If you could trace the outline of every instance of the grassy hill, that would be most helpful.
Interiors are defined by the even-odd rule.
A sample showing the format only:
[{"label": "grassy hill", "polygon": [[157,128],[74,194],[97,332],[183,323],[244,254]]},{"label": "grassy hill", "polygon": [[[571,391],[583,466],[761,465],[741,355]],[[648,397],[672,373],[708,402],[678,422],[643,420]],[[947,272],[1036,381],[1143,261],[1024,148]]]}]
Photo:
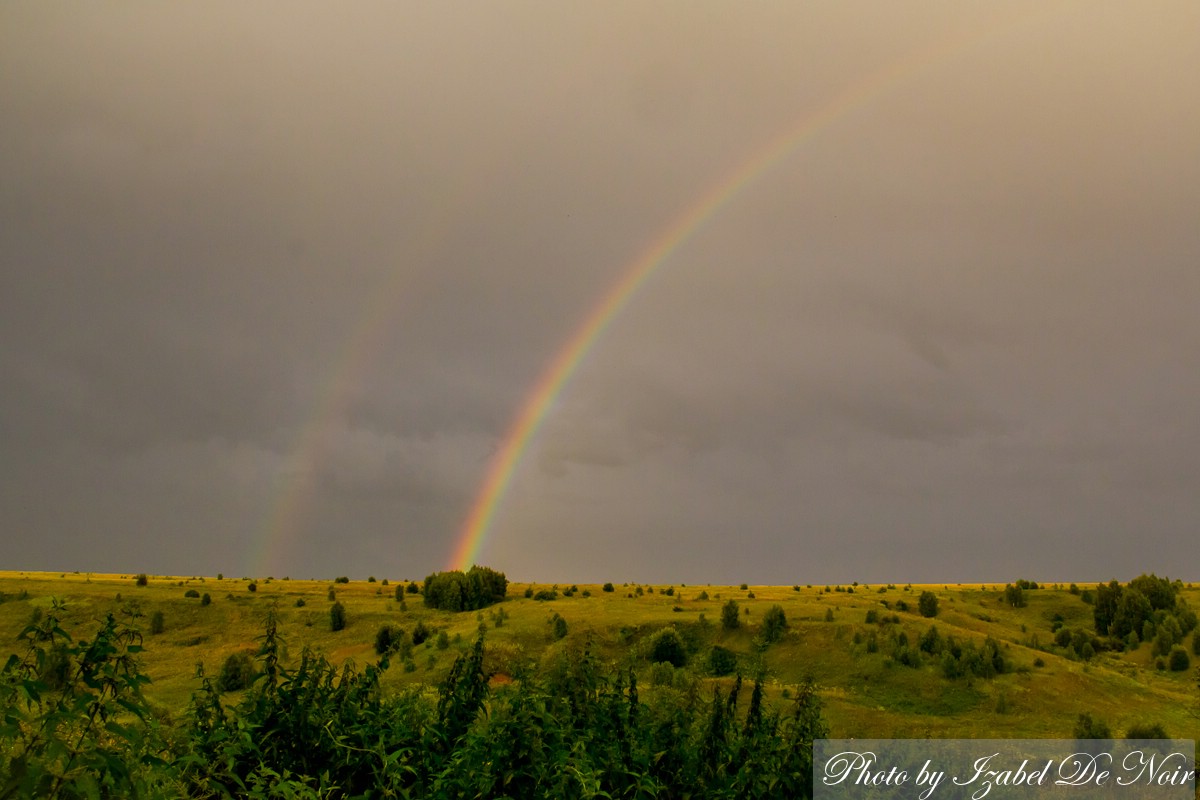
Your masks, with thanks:
[{"label": "grassy hill", "polygon": [[[274,609],[285,644],[285,659],[296,659],[305,646],[339,661],[372,662],[377,631],[386,623],[410,632],[421,622],[435,632],[384,675],[385,689],[440,681],[458,654],[469,648],[481,626],[486,628],[487,666],[497,683],[584,643],[614,666],[635,665],[648,686],[729,683],[710,674],[707,661],[713,644],[736,652],[742,673],[768,675],[770,696],[780,698],[807,675],[817,681],[834,737],[1070,737],[1079,714],[1086,711],[1108,723],[1116,736],[1137,723],[1158,723],[1174,738],[1200,738],[1195,679],[1196,655],[1187,671],[1159,670],[1147,643],[1128,653],[1102,651],[1086,660],[1055,642],[1055,626],[1091,632],[1093,608],[1065,586],[1025,591],[1028,606],[1016,609],[1005,603],[1002,584],[824,587],[617,585],[608,593],[598,585],[579,585],[576,592],[544,601],[525,597],[527,589],[552,589],[550,584],[509,584],[508,601],[480,612],[451,613],[424,608],[420,594],[394,594],[407,581],[349,582],[274,579],[250,580],[151,576],[139,587],[134,576],[4,572],[0,574],[0,653],[16,652],[19,632],[58,599],[65,603],[64,628],[76,635],[90,635],[107,614],[135,610],[145,635],[144,672],[153,678],[146,695],[172,717],[182,714],[197,686],[196,667],[201,661],[212,675],[232,652],[255,649],[268,611]],[[994,677],[945,677],[941,657],[919,651],[918,643],[932,625],[945,637],[982,648],[989,637],[997,643],[1008,670]],[[679,670],[647,660],[653,637],[663,628],[676,627],[689,651],[689,666]],[[763,649],[757,640],[763,615],[774,604],[783,608],[789,625],[782,638]],[[940,611],[932,620],[918,614],[918,597],[927,590],[937,595]],[[347,612],[344,630],[330,631],[330,589]],[[722,627],[722,607],[731,599],[738,603],[740,625],[731,631]],[[555,639],[549,620],[557,613],[568,623],[566,638]],[[898,661],[897,643],[907,639],[916,667]],[[1180,592],[1193,608],[1200,607],[1200,587],[1189,585]],[[162,613],[162,633],[150,634],[155,613]],[[190,589],[212,600],[184,596]],[[1183,643],[1191,654],[1193,633]]]}]

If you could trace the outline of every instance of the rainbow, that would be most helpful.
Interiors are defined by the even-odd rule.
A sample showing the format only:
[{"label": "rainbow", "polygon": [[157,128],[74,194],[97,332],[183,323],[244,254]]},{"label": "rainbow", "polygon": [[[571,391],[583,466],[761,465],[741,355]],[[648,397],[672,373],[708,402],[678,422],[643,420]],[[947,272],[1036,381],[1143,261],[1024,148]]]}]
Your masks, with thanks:
[{"label": "rainbow", "polygon": [[464,570],[476,563],[501,502],[534,438],[580,364],[614,320],[671,256],[749,185],[826,127],[916,74],[1021,21],[1029,15],[1023,15],[1004,24],[958,34],[875,71],[765,143],[675,217],[622,271],[616,283],[604,294],[553,357],[527,395],[488,466],[485,478],[465,519],[447,568]]}]

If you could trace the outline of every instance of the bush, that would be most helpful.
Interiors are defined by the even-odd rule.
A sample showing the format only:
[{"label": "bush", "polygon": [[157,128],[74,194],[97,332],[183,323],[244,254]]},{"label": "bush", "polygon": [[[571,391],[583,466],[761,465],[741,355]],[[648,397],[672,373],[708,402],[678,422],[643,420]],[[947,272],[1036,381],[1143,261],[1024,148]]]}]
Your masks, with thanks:
[{"label": "bush", "polygon": [[657,663],[666,662],[677,668],[685,666],[687,662],[687,656],[684,645],[677,632],[671,627],[660,632],[653,640],[649,657],[652,662]]},{"label": "bush", "polygon": [[450,641],[447,632],[443,630],[439,632],[438,636],[437,636],[435,645],[438,650],[445,650],[449,647]]},{"label": "bush", "polygon": [[188,589],[183,596],[186,598],[200,598],[200,593],[195,589]]},{"label": "bush", "polygon": [[549,620],[549,624],[551,628],[551,635],[554,640],[560,640],[566,637],[568,633],[568,627],[567,623],[563,617],[556,612]]},{"label": "bush", "polygon": [[732,651],[718,645],[712,647],[709,656],[709,668],[712,674],[716,676],[723,676],[731,674],[737,669],[737,655]]},{"label": "bush", "polygon": [[1168,666],[1171,671],[1179,672],[1187,670],[1190,665],[1190,659],[1188,654],[1183,647],[1176,645],[1171,650],[1168,657]]},{"label": "bush", "polygon": [[330,609],[330,619],[331,631],[335,632],[343,630],[346,625],[346,614],[344,606],[339,602],[335,602]]},{"label": "bush", "polygon": [[152,635],[155,635],[163,633],[165,629],[165,620],[163,612],[160,610],[156,610],[152,616],[151,621],[150,631]]},{"label": "bush", "polygon": [[418,646],[425,642],[432,634],[433,630],[422,621],[417,623],[412,633],[412,642],[414,646]]},{"label": "bush", "polygon": [[223,665],[216,683],[216,688],[221,692],[239,691],[250,687],[256,675],[255,665],[251,652],[241,651],[229,655]]},{"label": "bush", "polygon": [[306,602],[304,598],[300,597],[295,601],[295,605],[298,609],[306,606]]},{"label": "bush", "polygon": [[925,617],[930,618],[937,616],[939,609],[938,597],[932,591],[924,591],[920,596],[918,602],[918,608],[921,615]]},{"label": "bush", "polygon": [[534,600],[543,602],[556,600],[558,596],[556,591],[552,589],[544,589],[536,592],[533,596]]},{"label": "bush", "polygon": [[211,604],[211,596],[207,593],[205,593],[201,596],[200,603],[201,606],[207,606]]},{"label": "bush", "polygon": [[414,582],[408,582],[406,589],[406,593],[411,594],[420,594],[421,590],[420,586]]},{"label": "bush", "polygon": [[1090,713],[1084,712],[1079,715],[1074,730],[1074,738],[1081,740],[1104,740],[1112,738],[1109,726],[1102,719],[1094,718]]},{"label": "bush", "polygon": [[732,630],[738,628],[740,623],[739,607],[735,600],[730,599],[722,608],[722,615],[721,617],[722,627],[727,630]]},{"label": "bush", "polygon": [[367,580],[368,583],[375,583],[377,579],[373,576],[369,576]]},{"label": "bush", "polygon": [[340,576],[334,579],[334,584],[348,584],[349,580],[348,576]]},{"label": "bush", "polygon": [[614,585],[610,582],[606,582],[602,587],[602,591],[610,593],[615,591]]},{"label": "bush", "polygon": [[1141,740],[1152,739],[1169,739],[1169,737],[1160,723],[1136,723],[1129,728],[1126,734],[1126,739],[1137,739]]},{"label": "bush", "polygon": [[761,630],[763,639],[769,644],[777,641],[782,637],[788,626],[784,611],[780,605],[776,604],[771,606],[764,615]]},{"label": "bush", "polygon": [[374,644],[375,652],[379,655],[383,655],[390,652],[396,645],[400,637],[404,635],[404,631],[389,624],[385,624],[379,628],[376,635]]},{"label": "bush", "polygon": [[138,574],[135,579],[136,585],[140,587],[145,587],[148,583],[148,578],[146,574]]},{"label": "bush", "polygon": [[256,593],[258,587],[256,582],[250,582],[247,587],[249,592]]}]

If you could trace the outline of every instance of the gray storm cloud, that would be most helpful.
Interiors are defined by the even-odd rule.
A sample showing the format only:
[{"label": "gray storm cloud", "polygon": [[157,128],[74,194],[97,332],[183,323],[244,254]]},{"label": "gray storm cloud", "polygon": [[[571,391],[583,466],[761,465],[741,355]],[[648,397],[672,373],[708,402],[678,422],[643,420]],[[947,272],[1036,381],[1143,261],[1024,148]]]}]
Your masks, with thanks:
[{"label": "gray storm cloud", "polygon": [[[523,402],[597,302],[677,216],[774,139],[868,79],[916,57],[928,62],[821,125],[680,244],[586,354],[533,437],[498,508],[482,557],[512,577],[553,580],[762,581],[1105,579],[1154,570],[1174,576],[1195,529],[1200,405],[1200,144],[1198,14],[1195,3],[858,6],[609,3],[574,7],[518,2],[495,4],[131,4],[80,9],[10,2],[0,12],[0,438],[0,558],[11,568],[217,573],[422,575],[443,565]],[[253,563],[271,519],[289,519],[270,564]]]}]

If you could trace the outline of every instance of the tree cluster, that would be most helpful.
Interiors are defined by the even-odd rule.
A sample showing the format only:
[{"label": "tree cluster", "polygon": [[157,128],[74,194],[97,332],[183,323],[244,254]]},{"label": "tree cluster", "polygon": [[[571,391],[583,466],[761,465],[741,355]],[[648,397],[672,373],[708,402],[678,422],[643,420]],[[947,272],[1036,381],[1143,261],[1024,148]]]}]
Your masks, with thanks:
[{"label": "tree cluster", "polygon": [[465,573],[457,570],[430,574],[425,580],[423,587],[424,603],[427,607],[450,611],[467,611],[480,609],[504,600],[507,593],[507,580],[504,573],[480,566],[473,566]]}]

